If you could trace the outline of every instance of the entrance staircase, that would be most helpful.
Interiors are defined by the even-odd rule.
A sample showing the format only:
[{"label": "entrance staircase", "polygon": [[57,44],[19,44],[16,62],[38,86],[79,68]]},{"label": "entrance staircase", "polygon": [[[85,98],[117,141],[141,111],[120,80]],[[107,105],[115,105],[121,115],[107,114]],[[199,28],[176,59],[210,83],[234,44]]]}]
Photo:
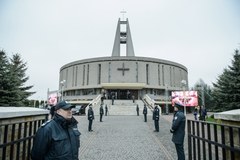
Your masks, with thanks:
[{"label": "entrance staircase", "polygon": [[[107,105],[108,109],[108,114],[111,115],[137,115],[136,109],[137,103],[139,107],[139,115],[143,115],[143,111],[144,103],[140,100],[135,100],[135,102],[134,104],[132,100],[114,100],[114,105],[112,105],[112,101],[110,100],[104,100],[103,108],[105,113],[105,105]],[[95,115],[99,115],[99,112],[100,104],[93,106],[94,113]],[[149,108],[148,110],[148,114],[152,114],[151,110]]]}]

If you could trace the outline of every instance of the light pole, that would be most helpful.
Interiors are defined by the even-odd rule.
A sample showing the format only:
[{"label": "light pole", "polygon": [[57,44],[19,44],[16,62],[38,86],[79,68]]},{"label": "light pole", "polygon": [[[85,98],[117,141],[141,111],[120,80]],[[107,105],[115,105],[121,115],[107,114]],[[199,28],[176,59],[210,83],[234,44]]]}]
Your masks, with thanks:
[{"label": "light pole", "polygon": [[183,94],[184,102],[183,100],[184,110],[184,114],[186,117],[186,97],[184,96],[186,96],[185,92],[186,88],[185,89],[186,85],[186,80],[182,80],[181,83],[183,87]]},{"label": "light pole", "polygon": [[61,102],[63,99],[63,88],[65,84],[66,80],[63,80],[60,82],[61,86]]}]

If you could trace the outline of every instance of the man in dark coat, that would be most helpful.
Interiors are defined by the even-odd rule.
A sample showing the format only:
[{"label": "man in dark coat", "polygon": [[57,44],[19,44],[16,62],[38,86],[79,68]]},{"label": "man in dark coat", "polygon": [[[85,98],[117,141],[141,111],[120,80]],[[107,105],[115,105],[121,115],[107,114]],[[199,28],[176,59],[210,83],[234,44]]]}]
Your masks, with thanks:
[{"label": "man in dark coat", "polygon": [[100,113],[100,122],[102,122],[102,118],[104,113],[104,110],[102,104],[100,106],[100,111],[99,109]]},{"label": "man in dark coat", "polygon": [[139,116],[139,107],[137,103],[136,108],[137,116]]},{"label": "man in dark coat", "polygon": [[112,92],[111,97],[112,101],[112,105],[114,105],[114,99],[115,97],[114,92]]},{"label": "man in dark coat", "polygon": [[91,103],[89,106],[88,113],[88,121],[89,119],[88,131],[90,132],[94,131],[92,129],[92,123],[94,119],[94,114]]},{"label": "man in dark coat", "polygon": [[185,160],[184,147],[185,128],[185,123],[186,119],[184,114],[183,111],[183,106],[179,103],[175,103],[174,110],[175,111],[172,123],[172,128],[171,126],[170,132],[173,133],[172,140],[175,145],[178,157],[178,160]]},{"label": "man in dark coat", "polygon": [[157,105],[155,105],[155,107],[153,111],[153,117],[155,128],[154,132],[159,132],[159,122],[160,116],[159,109]]},{"label": "man in dark coat", "polygon": [[74,106],[70,104],[65,101],[62,101],[55,105],[56,113],[53,118],[42,125],[38,130],[35,136],[33,141],[33,145],[31,153],[31,156],[32,160],[44,160],[48,159],[69,160],[78,160],[78,155],[80,144],[80,133],[77,126],[78,122],[76,120],[72,115],[72,111],[71,110]]},{"label": "man in dark coat", "polygon": [[147,108],[145,103],[144,106],[143,110],[144,118],[144,122],[147,122]]},{"label": "man in dark coat", "polygon": [[105,116],[107,116],[108,110],[107,103],[105,106]]}]

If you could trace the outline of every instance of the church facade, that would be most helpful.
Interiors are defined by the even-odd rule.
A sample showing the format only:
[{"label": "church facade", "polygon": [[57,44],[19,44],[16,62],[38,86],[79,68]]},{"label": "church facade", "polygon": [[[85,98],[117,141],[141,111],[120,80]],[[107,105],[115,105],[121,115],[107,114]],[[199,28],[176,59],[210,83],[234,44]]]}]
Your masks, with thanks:
[{"label": "church facade", "polygon": [[[166,103],[166,95],[170,95],[170,92],[174,90],[182,90],[183,87],[181,83],[182,79],[188,82],[188,72],[186,67],[181,64],[174,62],[161,59],[146,57],[141,57],[135,56],[128,19],[124,20],[118,20],[118,21],[114,44],[111,57],[99,57],[75,61],[62,66],[60,70],[59,89],[65,99],[75,104],[87,102],[95,98],[99,95],[103,95],[107,98],[112,98],[113,95],[115,99],[131,99],[134,95],[135,99],[140,99],[147,94],[158,99],[160,104]],[[126,56],[120,56],[121,46],[125,46],[126,50]],[[170,99],[168,99],[169,103]]]}]

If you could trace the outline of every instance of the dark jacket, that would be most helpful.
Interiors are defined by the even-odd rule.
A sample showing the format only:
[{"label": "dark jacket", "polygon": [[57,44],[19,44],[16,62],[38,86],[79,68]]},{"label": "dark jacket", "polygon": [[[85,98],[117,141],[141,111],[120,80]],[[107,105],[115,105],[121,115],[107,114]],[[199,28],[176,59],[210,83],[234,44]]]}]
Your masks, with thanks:
[{"label": "dark jacket", "polygon": [[139,112],[139,106],[137,104],[136,109],[136,111]]},{"label": "dark jacket", "polygon": [[143,114],[147,114],[147,107],[145,105],[143,109]]},{"label": "dark jacket", "polygon": [[159,113],[159,109],[156,105],[153,112],[153,120],[158,121],[160,117]]},{"label": "dark jacket", "polygon": [[102,105],[100,108],[100,115],[103,115],[104,114],[104,110]]},{"label": "dark jacket", "polygon": [[177,111],[174,115],[173,119],[172,124],[171,130],[173,134],[172,139],[173,142],[177,144],[183,144],[185,133],[185,123],[186,119],[184,113],[181,111]]},{"label": "dark jacket", "polygon": [[108,112],[108,108],[106,104],[105,107],[105,112]]},{"label": "dark jacket", "polygon": [[33,147],[31,152],[31,156],[32,160],[78,160],[78,153],[80,145],[80,132],[78,131],[77,124],[78,122],[73,118],[69,121],[68,121],[61,116],[57,114],[56,113],[54,117],[52,120],[48,121],[41,126],[37,132],[33,142]]},{"label": "dark jacket", "polygon": [[93,120],[94,118],[94,113],[92,107],[89,107],[88,112],[88,120]]}]

